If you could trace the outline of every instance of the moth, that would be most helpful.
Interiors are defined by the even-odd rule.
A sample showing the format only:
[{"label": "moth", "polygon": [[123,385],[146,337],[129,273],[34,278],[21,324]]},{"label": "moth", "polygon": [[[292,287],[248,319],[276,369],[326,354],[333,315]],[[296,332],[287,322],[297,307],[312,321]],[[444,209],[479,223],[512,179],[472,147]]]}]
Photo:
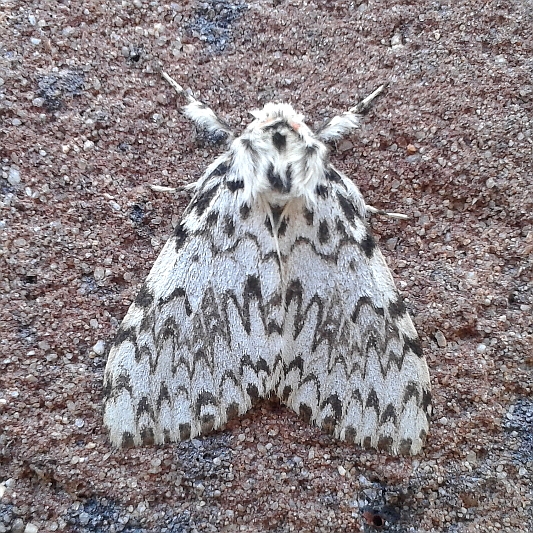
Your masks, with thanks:
[{"label": "moth", "polygon": [[125,446],[176,442],[208,434],[250,409],[259,399],[274,396],[306,420],[339,439],[396,454],[416,454],[421,450],[428,431],[431,408],[429,371],[415,329],[385,261],[369,229],[367,214],[380,211],[366,204],[358,188],[329,162],[327,142],[338,140],[359,126],[360,114],[383,87],[345,113],[330,120],[315,134],[290,105],[269,103],[261,110],[252,112],[253,120],[239,137],[211,109],[193,97],[166,74],[162,74],[188,102],[183,111],[199,128],[228,137],[229,149],[216,159],[193,186],[193,197],[127,313],[110,348],[104,378],[104,422],[114,446]]}]

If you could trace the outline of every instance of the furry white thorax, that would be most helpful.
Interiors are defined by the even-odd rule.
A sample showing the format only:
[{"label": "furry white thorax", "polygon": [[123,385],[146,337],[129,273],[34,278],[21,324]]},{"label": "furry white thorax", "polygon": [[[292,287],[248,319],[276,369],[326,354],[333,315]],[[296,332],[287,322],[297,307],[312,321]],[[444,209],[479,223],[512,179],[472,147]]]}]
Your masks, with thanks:
[{"label": "furry white thorax", "polygon": [[293,198],[304,197],[309,206],[314,203],[316,186],[324,179],[326,167],[328,163],[328,149],[313,133],[303,121],[303,115],[298,113],[288,104],[277,104],[269,103],[261,110],[251,112],[255,119],[246,129],[243,134],[232,142],[230,149],[232,159],[229,173],[237,179],[244,181],[243,201],[255,200],[260,196],[271,204],[284,205]]}]

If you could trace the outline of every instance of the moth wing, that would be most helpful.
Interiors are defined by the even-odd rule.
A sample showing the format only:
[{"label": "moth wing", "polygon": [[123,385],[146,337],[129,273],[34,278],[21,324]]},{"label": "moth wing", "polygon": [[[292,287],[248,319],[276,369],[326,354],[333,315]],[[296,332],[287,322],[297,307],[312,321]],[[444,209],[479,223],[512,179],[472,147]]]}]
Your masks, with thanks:
[{"label": "moth wing", "polygon": [[364,220],[365,212],[364,202],[358,189],[345,178],[333,172],[335,178],[318,187],[316,205],[310,209],[298,203],[287,212],[287,228],[280,244],[281,252],[285,259],[284,271],[287,282],[283,356],[286,370],[277,392],[287,404],[298,413],[338,438],[368,447],[384,449],[394,453],[417,453],[422,446],[427,432],[430,408],[430,386],[428,369],[421,351],[416,331],[395,286],[390,272]]},{"label": "moth wing", "polygon": [[188,439],[221,427],[229,418],[243,413],[250,408],[254,399],[268,395],[280,373],[280,336],[282,319],[279,261],[260,209],[249,210],[242,202],[242,182],[232,181],[222,174],[220,165],[214,179],[204,179],[200,189],[185,212],[184,219],[164,247],[121,325],[110,351],[104,377],[104,421],[109,430],[111,440],[116,446],[158,443]]}]

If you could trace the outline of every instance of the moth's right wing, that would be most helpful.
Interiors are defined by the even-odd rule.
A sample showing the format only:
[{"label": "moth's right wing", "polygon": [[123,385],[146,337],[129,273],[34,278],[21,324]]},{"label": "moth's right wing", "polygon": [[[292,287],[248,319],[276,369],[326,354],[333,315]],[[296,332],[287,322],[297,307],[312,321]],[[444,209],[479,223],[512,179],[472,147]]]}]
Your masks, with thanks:
[{"label": "moth's right wing", "polygon": [[284,324],[283,356],[285,371],[277,393],[296,412],[338,438],[368,447],[383,449],[393,453],[417,453],[423,445],[428,429],[431,410],[429,373],[414,327],[395,285],[390,272],[365,222],[366,208],[361,194],[349,180],[331,169],[325,182],[317,188],[315,205],[308,208],[297,202],[286,213],[284,236],[280,240],[281,253],[284,260],[286,314]]},{"label": "moth's right wing", "polygon": [[258,207],[251,209],[242,201],[243,183],[227,176],[227,163],[220,159],[199,183],[197,192],[175,232],[164,247],[123,321],[110,350],[104,378],[104,422],[115,446],[161,443],[192,438],[223,426],[227,420],[248,410],[255,399],[267,396],[279,378],[281,370],[281,331],[283,316],[278,255],[268,225],[267,214]]}]

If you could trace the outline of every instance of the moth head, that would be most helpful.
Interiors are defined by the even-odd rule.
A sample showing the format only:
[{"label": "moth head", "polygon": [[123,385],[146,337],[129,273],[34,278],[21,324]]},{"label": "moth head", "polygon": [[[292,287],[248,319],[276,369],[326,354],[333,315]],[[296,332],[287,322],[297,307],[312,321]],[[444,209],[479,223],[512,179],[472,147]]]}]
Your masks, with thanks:
[{"label": "moth head", "polygon": [[247,131],[253,132],[265,140],[271,139],[273,146],[280,152],[299,146],[304,147],[316,144],[314,135],[304,122],[304,115],[296,112],[290,104],[278,103],[267,103],[262,110],[258,110],[250,111],[255,120],[248,126]]},{"label": "moth head", "polygon": [[[259,194],[267,194],[269,202],[281,205],[296,197],[305,197],[311,204],[318,183],[323,179],[328,159],[328,151],[326,147],[305,124],[303,115],[297,112],[289,104],[267,103],[262,110],[256,110],[251,113],[254,118],[237,142],[239,154],[247,154],[245,160],[251,162],[251,167],[237,164],[243,179],[250,185],[246,189],[251,197],[255,197]],[[252,174],[254,178],[248,178]]]}]

